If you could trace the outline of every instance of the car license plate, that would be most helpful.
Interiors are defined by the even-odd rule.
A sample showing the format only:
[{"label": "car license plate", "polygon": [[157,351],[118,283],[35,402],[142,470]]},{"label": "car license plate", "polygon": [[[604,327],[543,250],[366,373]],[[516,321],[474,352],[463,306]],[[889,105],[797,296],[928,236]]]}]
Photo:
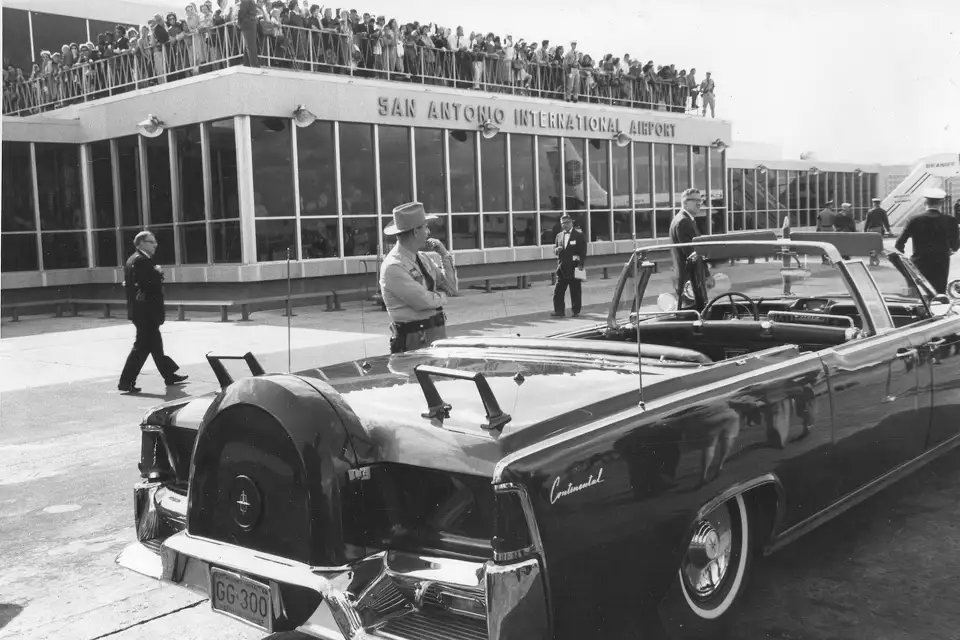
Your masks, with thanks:
[{"label": "car license plate", "polygon": [[211,567],[211,588],[210,597],[213,610],[232,616],[258,627],[268,632],[272,632],[273,620],[271,589],[268,585],[235,573]]}]

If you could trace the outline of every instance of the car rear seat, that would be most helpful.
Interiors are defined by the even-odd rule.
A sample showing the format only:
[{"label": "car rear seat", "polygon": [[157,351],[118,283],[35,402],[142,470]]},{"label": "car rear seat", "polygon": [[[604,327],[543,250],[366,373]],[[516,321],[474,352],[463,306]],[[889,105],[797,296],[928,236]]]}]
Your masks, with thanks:
[{"label": "car rear seat", "polygon": [[848,339],[847,327],[839,327],[750,320],[708,320],[704,321],[672,321],[668,323],[640,323],[640,339],[646,343],[680,346],[702,352],[715,361],[726,359],[731,351],[744,352],[753,352],[781,345],[796,344],[802,351],[817,350],[841,344]]}]

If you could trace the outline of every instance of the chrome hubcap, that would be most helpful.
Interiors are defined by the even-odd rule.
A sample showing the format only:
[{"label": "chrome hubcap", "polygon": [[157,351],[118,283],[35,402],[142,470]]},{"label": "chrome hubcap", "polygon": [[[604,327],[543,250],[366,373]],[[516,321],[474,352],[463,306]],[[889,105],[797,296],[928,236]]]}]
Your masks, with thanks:
[{"label": "chrome hubcap", "polygon": [[724,505],[711,513],[704,519],[698,523],[695,533],[690,543],[681,571],[691,595],[702,599],[711,597],[721,588],[729,573],[733,544],[733,531],[729,507]]}]

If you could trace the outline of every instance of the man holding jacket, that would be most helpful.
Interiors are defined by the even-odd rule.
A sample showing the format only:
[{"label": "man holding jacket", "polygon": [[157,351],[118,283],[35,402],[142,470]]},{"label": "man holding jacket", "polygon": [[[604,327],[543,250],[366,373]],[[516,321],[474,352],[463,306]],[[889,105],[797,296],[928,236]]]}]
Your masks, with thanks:
[{"label": "man holding jacket", "polygon": [[572,316],[576,317],[580,315],[582,301],[581,294],[581,280],[576,277],[576,269],[584,269],[587,250],[587,240],[583,233],[578,230],[574,229],[573,219],[570,215],[565,213],[561,218],[562,231],[557,234],[555,242],[555,254],[558,258],[557,277],[553,300],[554,310],[551,317],[565,317],[565,301],[566,291],[569,286],[571,300]]},{"label": "man holding jacket", "polygon": [[[700,212],[702,201],[702,194],[697,188],[689,188],[681,194],[681,209],[672,219],[669,230],[669,236],[671,243],[676,244],[690,243],[700,234],[696,222],[696,217]],[[692,257],[696,257],[696,252],[690,248],[677,248],[671,250],[674,259],[677,276],[677,288],[676,292],[678,304],[682,306],[686,284],[690,278],[690,267],[688,260]]]},{"label": "man holding jacket", "polygon": [[162,284],[164,279],[162,268],[152,259],[158,245],[155,237],[150,231],[142,231],[133,239],[136,250],[125,263],[125,287],[128,317],[136,327],[136,340],[128,356],[119,380],[118,389],[126,393],[138,393],[142,390],[136,386],[137,378],[148,356],[152,356],[156,366],[168,386],[185,381],[188,376],[175,374],[179,367],[173,359],[165,355],[160,327],[164,322],[164,297]]}]

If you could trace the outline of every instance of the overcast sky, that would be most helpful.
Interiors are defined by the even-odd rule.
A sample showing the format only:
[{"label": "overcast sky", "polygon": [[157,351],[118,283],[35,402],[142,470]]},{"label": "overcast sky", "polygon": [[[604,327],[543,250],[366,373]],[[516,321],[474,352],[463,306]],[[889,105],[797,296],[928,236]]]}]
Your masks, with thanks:
[{"label": "overcast sky", "polygon": [[[478,31],[567,45],[572,38],[596,59],[608,52],[685,68],[696,67],[699,81],[708,69],[717,83],[717,115],[733,122],[734,139],[780,144],[787,158],[797,158],[802,151],[814,151],[819,159],[856,162],[909,163],[925,155],[945,152],[960,153],[960,0],[780,0],[664,0],[640,3],[635,0],[585,0],[450,2],[407,0],[400,11],[396,0],[364,0],[343,7],[397,18],[401,22],[417,20]],[[183,1],[151,0],[182,9]]]}]

